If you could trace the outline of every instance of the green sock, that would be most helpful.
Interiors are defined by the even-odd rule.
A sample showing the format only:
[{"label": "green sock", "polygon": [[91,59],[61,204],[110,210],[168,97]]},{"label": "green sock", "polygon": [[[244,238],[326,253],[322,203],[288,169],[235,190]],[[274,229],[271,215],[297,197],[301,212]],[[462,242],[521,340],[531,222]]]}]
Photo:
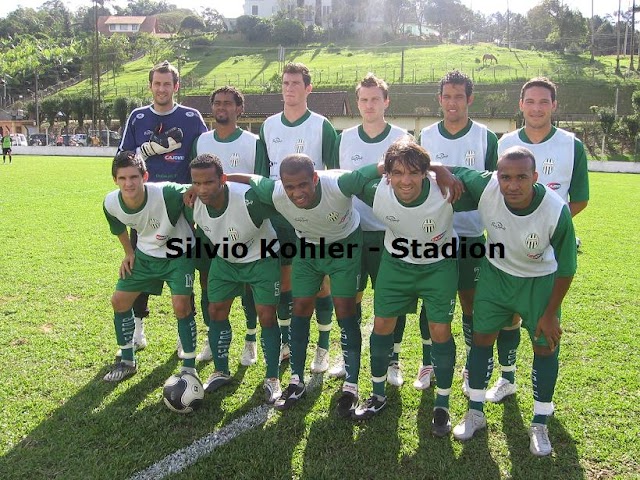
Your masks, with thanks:
[{"label": "green sock", "polygon": [[534,416],[532,422],[537,423],[546,424],[548,416],[553,412],[553,405],[552,401],[558,374],[559,365],[558,358],[559,348],[551,355],[545,356],[534,354],[532,370],[532,380],[534,399]]},{"label": "green sock", "polygon": [[318,346],[325,349],[329,348],[330,333],[333,310],[334,307],[332,298],[330,295],[326,297],[321,297],[316,299],[316,316],[318,325],[319,333]]},{"label": "green sock", "polygon": [[202,292],[200,302],[202,313],[203,319],[206,326],[209,327],[210,322],[210,318],[208,309],[209,303],[206,289],[202,289]]},{"label": "green sock", "polygon": [[373,385],[373,393],[381,396],[385,396],[385,391],[386,375],[390,358],[393,350],[393,334],[382,335],[372,332],[370,338],[370,353],[371,373]]},{"label": "green sock", "polygon": [[193,311],[186,317],[178,320],[178,333],[184,353],[183,365],[184,367],[195,368],[195,363],[197,339],[197,328]]},{"label": "green sock", "polygon": [[478,390],[482,391],[481,396],[476,397],[476,392],[470,390],[469,408],[483,412],[484,398],[484,390],[486,390],[488,383],[493,371],[493,345],[486,347],[480,346],[473,344],[469,356],[469,388],[472,390]]},{"label": "green sock", "polygon": [[304,371],[306,363],[306,352],[309,340],[310,322],[311,316],[301,316],[293,315],[291,324],[290,339],[289,345],[291,353],[290,360],[292,375],[298,376],[300,382],[304,383]]},{"label": "green sock", "polygon": [[466,358],[465,367],[468,371],[469,359],[469,354],[473,340],[473,315],[469,315],[462,313],[462,322],[463,334],[465,342],[466,352]]},{"label": "green sock", "polygon": [[431,352],[432,348],[432,341],[430,336],[430,332],[428,322],[426,315],[426,310],[423,303],[420,311],[419,318],[419,323],[422,340],[422,364],[426,366],[432,364]]},{"label": "green sock", "polygon": [[246,321],[246,325],[247,331],[245,335],[245,340],[254,342],[256,341],[257,323],[257,313],[254,300],[252,289],[246,286],[241,299]]},{"label": "green sock", "polygon": [[359,375],[362,343],[362,339],[359,325],[355,316],[351,316],[337,320],[341,330],[341,343],[346,373],[345,382],[357,384]]},{"label": "green sock", "polygon": [[448,408],[449,404],[449,397],[452,383],[455,364],[455,342],[452,336],[448,341],[441,343],[437,342],[433,342],[432,353],[434,370],[437,382],[437,393],[434,406]]},{"label": "green sock", "polygon": [[278,322],[281,336],[281,343],[284,344],[289,343],[290,326],[291,322],[293,304],[292,297],[292,291],[290,290],[285,292],[281,292],[277,309]]},{"label": "green sock", "polygon": [[280,337],[279,331],[277,325],[272,325],[274,326],[266,327],[262,326],[260,340],[266,365],[266,378],[277,378],[279,375],[279,359]]},{"label": "green sock", "polygon": [[212,321],[210,325],[208,336],[210,345],[213,355],[215,370],[226,374],[230,374],[229,365],[229,349],[232,338],[232,329],[228,318],[222,321]]},{"label": "green sock", "polygon": [[508,330],[500,330],[497,340],[498,359],[501,367],[501,376],[510,382],[515,384],[515,369],[517,349],[519,345],[521,336],[520,327],[516,329]]},{"label": "green sock", "polygon": [[397,317],[396,325],[393,332],[394,338],[394,346],[392,355],[391,362],[399,362],[399,354],[401,350],[401,345],[406,324],[406,315],[401,315]]},{"label": "green sock", "polygon": [[117,343],[122,352],[122,360],[134,362],[133,337],[135,326],[133,308],[125,312],[114,312],[114,323]]}]

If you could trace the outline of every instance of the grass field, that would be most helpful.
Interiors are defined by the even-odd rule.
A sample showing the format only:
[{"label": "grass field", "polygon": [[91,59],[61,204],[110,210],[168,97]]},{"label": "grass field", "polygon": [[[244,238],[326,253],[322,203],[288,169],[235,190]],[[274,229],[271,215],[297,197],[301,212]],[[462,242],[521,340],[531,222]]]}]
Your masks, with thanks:
[{"label": "grass field", "polygon": [[[560,377],[555,397],[556,413],[549,426],[555,453],[550,458],[536,459],[528,451],[527,427],[532,413],[530,343],[524,339],[520,349],[517,395],[503,404],[487,406],[488,430],[463,445],[451,438],[437,439],[429,434],[434,391],[418,392],[410,386],[419,364],[420,340],[415,316],[408,322],[402,357],[406,381],[402,388],[388,388],[389,408],[370,422],[359,424],[337,418],[333,411],[341,382],[326,378],[293,410],[283,414],[261,410],[264,361],[246,369],[238,364],[243,338],[243,318],[237,307],[232,314],[235,331],[231,356],[235,385],[206,396],[203,409],[187,417],[170,412],[161,402],[161,384],[180,365],[175,354],[176,330],[168,295],[152,300],[152,316],[147,323],[148,348],[139,354],[139,374],[116,386],[100,381],[116,349],[109,300],[122,256],[120,244],[110,234],[100,206],[104,195],[113,188],[108,159],[15,156],[13,165],[0,165],[0,322],[0,383],[0,479],[126,479],[201,438],[255,412],[266,415],[267,421],[221,446],[172,478],[431,479],[494,478],[561,479],[640,478],[640,341],[637,334],[640,315],[640,248],[635,235],[640,229],[640,175],[591,174],[591,204],[575,221],[583,244],[578,273],[564,305]],[[453,422],[459,421],[467,406],[460,390],[460,369],[456,368],[451,404]],[[368,348],[363,358],[361,397],[370,394]],[[458,313],[454,323],[460,368],[464,351]],[[209,364],[199,364],[200,376],[205,379],[214,368]],[[371,296],[366,298],[364,319],[371,317]],[[333,330],[331,351],[338,352],[338,333]],[[200,318],[200,343],[205,337]],[[283,368],[284,383],[290,373]]]}]

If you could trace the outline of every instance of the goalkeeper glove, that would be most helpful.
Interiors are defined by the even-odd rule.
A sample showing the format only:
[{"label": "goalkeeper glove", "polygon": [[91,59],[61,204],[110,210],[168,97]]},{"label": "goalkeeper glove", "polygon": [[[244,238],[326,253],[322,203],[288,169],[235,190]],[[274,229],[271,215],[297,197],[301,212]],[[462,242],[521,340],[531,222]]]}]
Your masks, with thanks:
[{"label": "goalkeeper glove", "polygon": [[154,131],[148,142],[143,143],[140,147],[140,152],[143,158],[146,159],[154,155],[158,155],[171,152],[181,147],[183,138],[183,133],[181,129],[177,127],[174,127],[165,132],[162,132],[162,124],[160,124]]}]

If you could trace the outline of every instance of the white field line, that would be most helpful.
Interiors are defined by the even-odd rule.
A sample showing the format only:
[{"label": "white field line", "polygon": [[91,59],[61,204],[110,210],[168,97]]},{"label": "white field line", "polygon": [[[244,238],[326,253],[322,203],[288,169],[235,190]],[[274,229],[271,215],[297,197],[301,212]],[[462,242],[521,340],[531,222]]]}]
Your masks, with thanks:
[{"label": "white field line", "polygon": [[[159,480],[180,472],[195,463],[200,459],[212,453],[216,448],[229,442],[240,435],[265,423],[275,414],[271,405],[263,404],[253,409],[243,416],[233,421],[229,424],[195,441],[190,445],[167,456],[145,469],[133,475],[129,480]],[[368,341],[373,325],[369,323],[362,327],[363,338],[362,351],[369,347]],[[322,375],[318,374],[312,376],[307,385],[307,390],[313,390],[321,384]]]}]

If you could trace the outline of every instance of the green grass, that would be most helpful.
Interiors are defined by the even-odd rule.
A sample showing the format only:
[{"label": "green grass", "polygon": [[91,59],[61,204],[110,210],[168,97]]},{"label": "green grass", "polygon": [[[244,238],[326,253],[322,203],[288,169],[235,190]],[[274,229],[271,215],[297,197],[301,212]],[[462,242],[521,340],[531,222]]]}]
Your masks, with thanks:
[{"label": "green grass", "polygon": [[[598,57],[593,65],[588,55],[562,55],[554,53],[512,49],[486,44],[469,45],[408,46],[332,47],[312,46],[286,48],[286,61],[304,62],[312,71],[314,87],[326,90],[350,88],[370,70],[385,79],[390,84],[418,84],[437,81],[449,70],[457,68],[467,73],[478,83],[499,84],[524,81],[535,76],[545,75],[560,82],[572,79],[580,79],[587,83],[626,83],[614,74],[615,56]],[[231,84],[240,88],[246,93],[262,93],[272,76],[279,71],[277,47],[220,46],[203,49],[194,49],[189,52],[190,60],[181,67],[183,93],[188,95],[209,94],[217,86]],[[146,78],[152,63],[148,57],[126,64],[123,72],[113,80],[110,74],[103,77],[103,98],[110,99],[120,96],[148,96]],[[90,92],[91,85],[88,80],[66,90],[65,93]],[[483,66],[481,59],[486,52],[496,54],[500,64]],[[404,72],[401,67],[404,50]]]},{"label": "green grass", "polygon": [[[175,354],[176,329],[168,294],[151,301],[152,315],[146,325],[150,346],[139,354],[140,372],[118,386],[100,381],[116,350],[109,300],[123,253],[103,217],[101,201],[114,186],[110,178],[108,159],[34,157],[15,156],[12,166],[0,166],[3,190],[0,200],[0,357],[2,361],[0,399],[0,479],[32,478],[99,479],[125,478],[241,416],[262,403],[263,360],[248,369],[238,366],[244,323],[237,304],[232,316],[235,334],[231,355],[232,372],[239,382],[228,389],[206,396],[202,410],[185,417],[171,412],[161,402],[161,383],[180,366]],[[450,438],[436,439],[429,433],[434,391],[419,392],[410,387],[420,360],[420,340],[415,316],[409,318],[402,355],[406,382],[401,389],[389,388],[389,409],[368,423],[357,424],[339,419],[333,413],[340,381],[327,380],[289,413],[273,415],[266,424],[220,447],[175,478],[296,478],[315,479],[348,478],[386,479],[427,478],[526,478],[531,479],[640,478],[640,342],[636,333],[640,311],[640,251],[634,234],[639,230],[640,175],[591,174],[591,204],[576,220],[576,229],[584,244],[577,275],[563,308],[563,336],[560,377],[555,397],[556,413],[549,426],[555,454],[550,458],[534,459],[528,451],[527,427],[532,412],[529,341],[523,341],[518,362],[519,394],[503,404],[487,406],[489,429],[464,445]],[[460,419],[466,409],[457,368],[450,407],[454,422]],[[370,394],[367,349],[361,374],[361,396]],[[454,322],[460,368],[463,354],[459,313]],[[212,364],[198,365],[202,378],[212,373]],[[371,295],[365,297],[365,319],[371,316]],[[338,352],[338,334],[333,330],[331,351]],[[312,344],[318,334],[312,329]]]}]

